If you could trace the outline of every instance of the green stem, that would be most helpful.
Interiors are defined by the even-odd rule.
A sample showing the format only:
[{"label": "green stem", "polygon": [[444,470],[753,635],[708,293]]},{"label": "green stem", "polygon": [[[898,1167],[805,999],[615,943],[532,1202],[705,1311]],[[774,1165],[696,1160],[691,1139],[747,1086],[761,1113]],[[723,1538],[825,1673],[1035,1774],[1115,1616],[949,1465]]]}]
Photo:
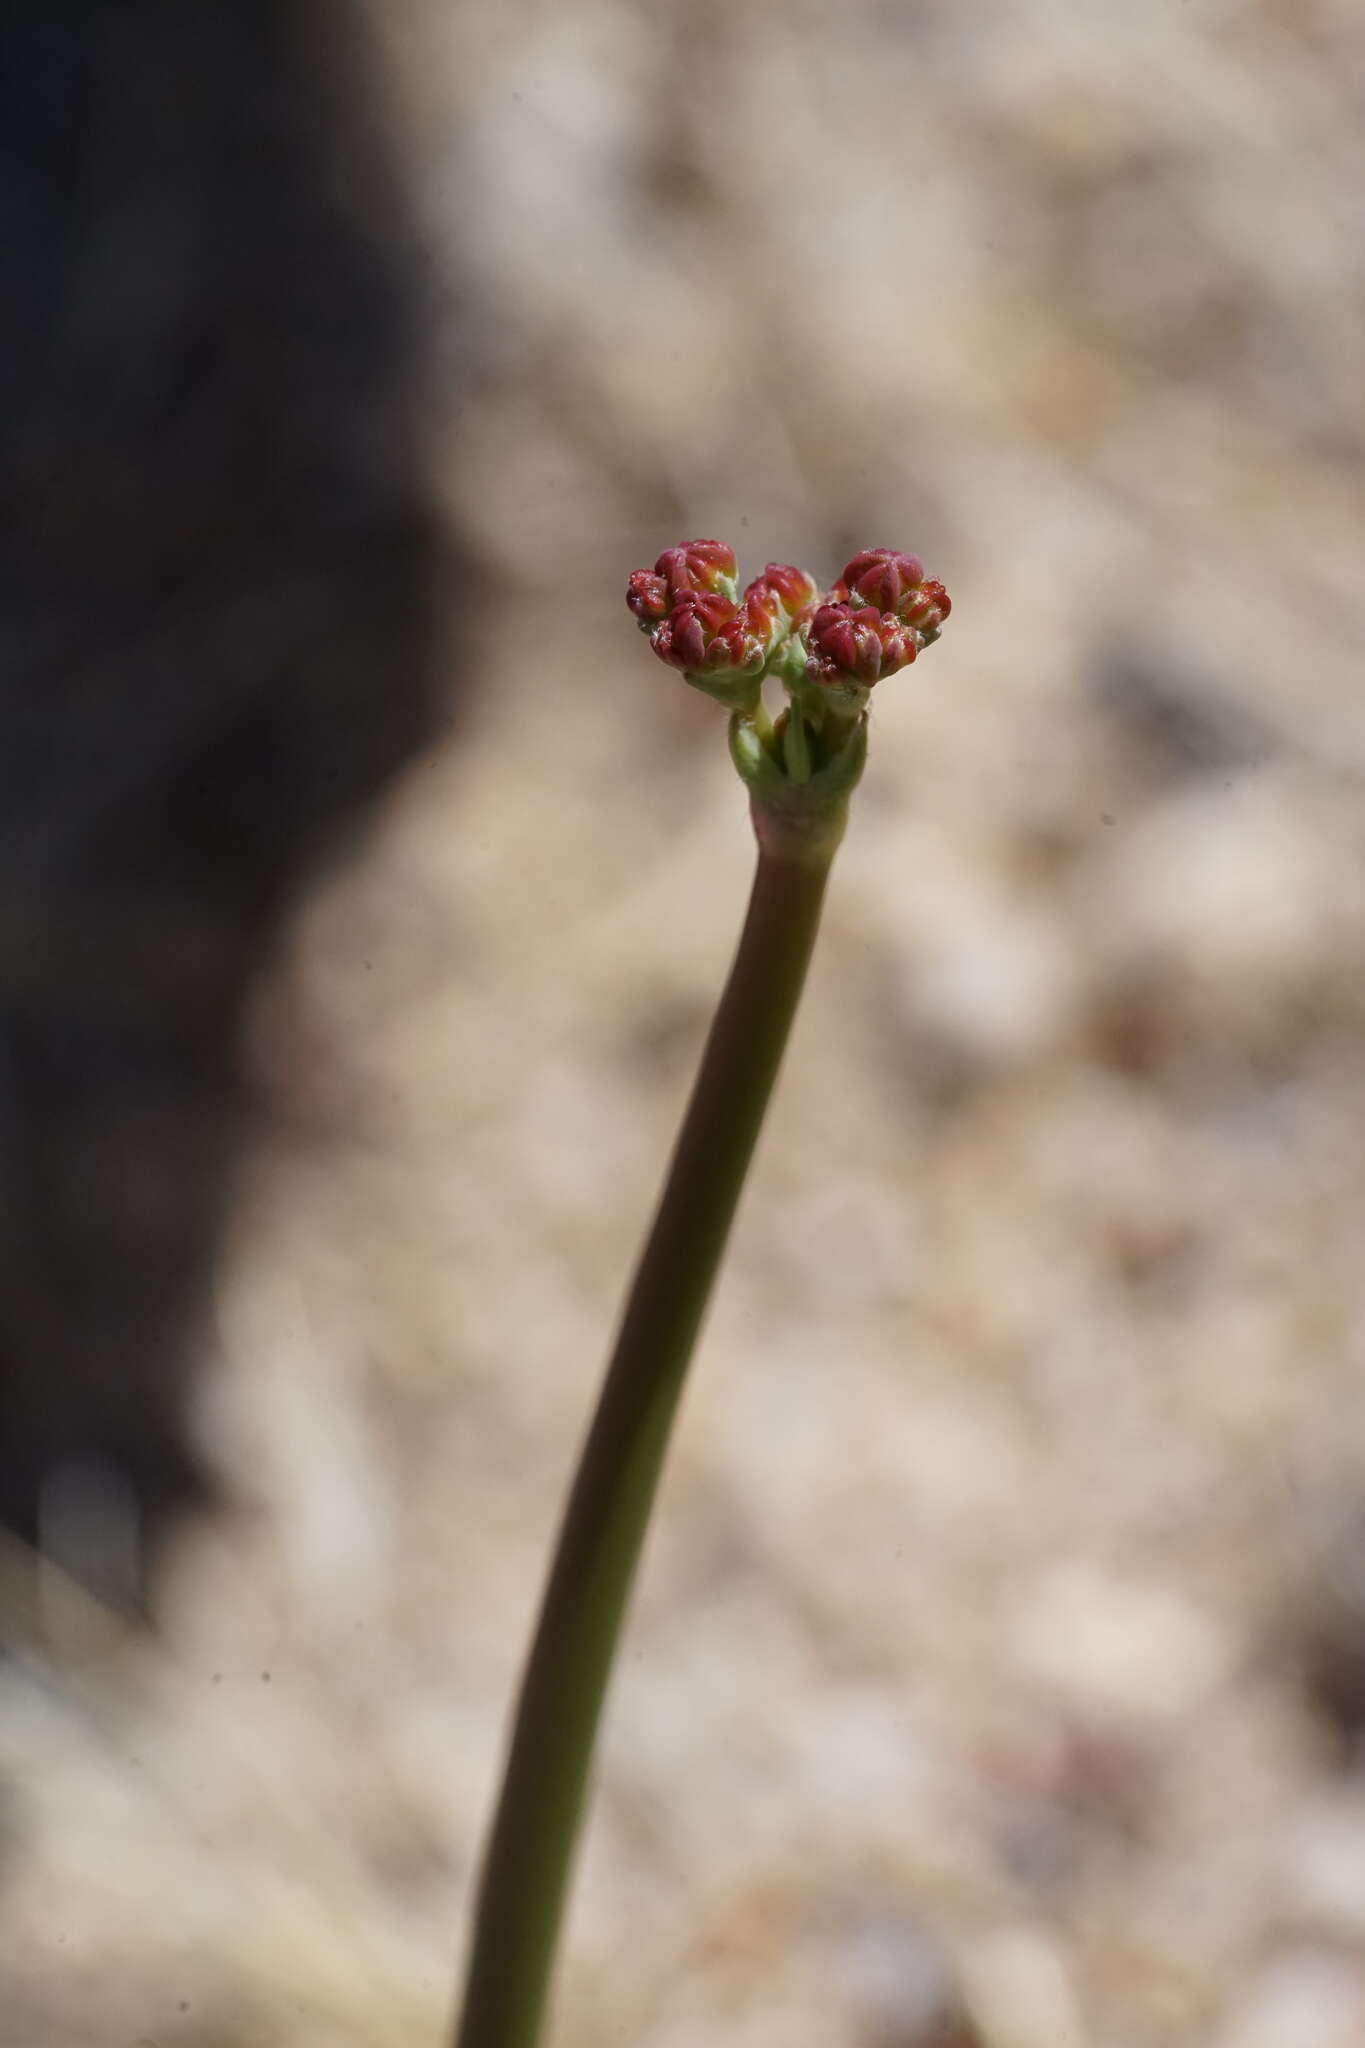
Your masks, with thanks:
[{"label": "green stem", "polygon": [[523,1683],[502,1790],[486,1854],[462,2015],[454,2048],[537,2048],[601,1705],[684,1379],[792,1023],[816,935],[829,868],[842,828],[842,805],[818,834],[803,836],[756,812],[761,848],[746,923],[714,1023],[572,1490]]}]

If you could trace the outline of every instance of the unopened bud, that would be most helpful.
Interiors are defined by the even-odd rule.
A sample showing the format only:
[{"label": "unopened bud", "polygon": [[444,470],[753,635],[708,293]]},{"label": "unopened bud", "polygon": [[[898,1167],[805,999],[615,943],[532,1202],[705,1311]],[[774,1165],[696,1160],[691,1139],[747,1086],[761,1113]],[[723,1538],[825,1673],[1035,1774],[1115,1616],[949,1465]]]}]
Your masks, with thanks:
[{"label": "unopened bud", "polygon": [[806,572],[792,565],[769,563],[762,574],[748,585],[745,593],[746,599],[761,596],[773,602],[779,609],[788,628],[817,600],[819,593],[814,579]]},{"label": "unopened bud", "polygon": [[856,555],[847,565],[831,593],[834,602],[868,606],[883,614],[890,614],[919,633],[925,646],[937,636],[952,606],[942,583],[925,578],[922,563],[915,556],[888,549],[871,549]]},{"label": "unopened bud", "polygon": [[923,646],[927,646],[939,637],[943,624],[951,612],[951,600],[945,586],[935,579],[926,579],[915,593],[905,593],[898,611],[898,616],[919,634]]},{"label": "unopened bud", "polygon": [[747,639],[754,648],[762,650],[762,660],[765,668],[769,659],[788,637],[789,627],[777,596],[759,583],[752,583],[745,591],[740,610]]},{"label": "unopened bud", "polygon": [[915,660],[920,644],[916,631],[903,625],[894,615],[844,601],[819,605],[805,629],[808,652],[807,678],[825,687],[847,691],[868,688],[882,678],[903,668]]},{"label": "unopened bud", "polygon": [[746,607],[736,605],[719,593],[694,593],[677,602],[664,622],[651,633],[651,643],[661,660],[685,672],[703,675],[727,671],[746,674],[759,674],[766,658],[766,641],[754,632]]},{"label": "unopened bud", "polygon": [[632,573],[628,580],[627,605],[643,629],[647,631],[667,616],[671,603],[666,577],[657,573],[642,569]]},{"label": "unopened bud", "polygon": [[644,630],[652,632],[685,597],[716,594],[734,604],[737,593],[737,566],[733,551],[726,543],[710,540],[696,540],[664,551],[657,560],[652,571],[643,569],[633,572],[628,580],[627,604]]},{"label": "unopened bud", "polygon": [[665,580],[673,604],[691,594],[708,593],[723,595],[733,602],[737,595],[737,564],[733,550],[725,543],[713,540],[695,540],[664,551],[656,561],[654,572]]}]

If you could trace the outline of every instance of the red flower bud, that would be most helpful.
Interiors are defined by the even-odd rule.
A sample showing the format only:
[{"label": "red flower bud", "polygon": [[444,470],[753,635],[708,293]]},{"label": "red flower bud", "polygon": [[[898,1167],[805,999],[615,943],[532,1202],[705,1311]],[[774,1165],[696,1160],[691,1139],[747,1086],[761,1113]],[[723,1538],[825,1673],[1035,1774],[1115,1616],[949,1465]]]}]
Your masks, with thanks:
[{"label": "red flower bud", "polygon": [[643,629],[647,630],[667,616],[671,603],[666,579],[660,574],[641,569],[632,573],[628,581],[627,604]]},{"label": "red flower bud", "polygon": [[809,654],[807,673],[810,679],[829,687],[868,686],[908,665],[915,659],[921,645],[916,631],[903,625],[894,615],[846,602],[822,603],[815,611],[805,632]]},{"label": "red flower bud", "polygon": [[801,569],[790,565],[769,563],[762,575],[749,584],[745,593],[746,600],[762,595],[776,602],[788,629],[799,615],[816,601],[818,589],[814,579]]},{"label": "red flower bud", "polygon": [[628,581],[627,605],[644,630],[652,632],[685,597],[716,594],[733,603],[736,595],[737,566],[733,551],[723,542],[698,540],[663,551],[651,571],[642,569],[632,573]]},{"label": "red flower bud", "polygon": [[733,550],[726,544],[712,540],[697,540],[664,551],[656,561],[654,573],[664,579],[673,605],[693,593],[719,593],[734,600],[738,566]]},{"label": "red flower bud", "polygon": [[800,570],[783,565],[770,564],[765,572],[746,587],[739,607],[747,648],[744,666],[765,667],[791,635],[796,618],[808,610],[818,594],[814,580]]},{"label": "red flower bud", "polygon": [[690,593],[676,604],[666,620],[651,633],[651,642],[657,655],[668,664],[690,674],[755,673],[763,667],[768,651],[767,637],[756,630],[746,606],[737,606],[719,593]]},{"label": "red flower bud", "polygon": [[926,645],[938,637],[943,623],[951,612],[951,600],[943,584],[936,580],[926,579],[915,593],[906,593],[898,610],[898,616],[917,631]]},{"label": "red flower bud", "polygon": [[887,549],[871,549],[856,555],[846,566],[831,595],[835,602],[867,605],[881,613],[894,615],[902,624],[918,629],[925,643],[936,637],[952,606],[942,583],[925,579],[922,563],[914,556]]}]

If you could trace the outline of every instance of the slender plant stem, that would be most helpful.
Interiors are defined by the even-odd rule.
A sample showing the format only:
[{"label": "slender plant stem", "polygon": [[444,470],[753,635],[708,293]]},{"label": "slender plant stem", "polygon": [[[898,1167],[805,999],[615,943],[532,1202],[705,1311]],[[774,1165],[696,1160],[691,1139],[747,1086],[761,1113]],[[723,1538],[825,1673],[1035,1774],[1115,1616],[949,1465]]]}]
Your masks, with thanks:
[{"label": "slender plant stem", "polygon": [[499,1803],[486,1853],[462,2014],[454,2036],[455,2048],[537,2048],[602,1700],[683,1383],[791,1026],[815,938],[837,830],[820,846],[787,848],[770,836],[760,855],[746,921],[636,1277],[567,1507],[523,1684]]}]

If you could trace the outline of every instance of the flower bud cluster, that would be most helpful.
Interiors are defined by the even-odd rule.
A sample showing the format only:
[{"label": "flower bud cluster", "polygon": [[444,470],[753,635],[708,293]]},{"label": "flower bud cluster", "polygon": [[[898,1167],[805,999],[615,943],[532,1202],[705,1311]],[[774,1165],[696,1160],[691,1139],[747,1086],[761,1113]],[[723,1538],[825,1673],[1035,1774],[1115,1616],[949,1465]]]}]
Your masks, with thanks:
[{"label": "flower bud cluster", "polygon": [[837,604],[871,608],[883,615],[890,615],[917,634],[920,649],[937,638],[952,606],[942,582],[924,578],[923,566],[917,557],[884,549],[867,550],[852,559],[830,594]]},{"label": "flower bud cluster", "polygon": [[665,620],[677,605],[695,596],[716,595],[733,604],[737,587],[737,563],[732,549],[722,542],[698,540],[665,551],[655,563],[654,571],[638,570],[629,577],[627,603],[645,631]]},{"label": "flower bud cluster", "polygon": [[651,570],[638,570],[629,578],[627,602],[660,659],[739,711],[753,713],[764,675],[778,674],[802,711],[819,727],[828,709],[848,716],[863,710],[872,685],[907,665],[938,636],[951,604],[941,583],[926,578],[917,557],[886,549],[867,550],[854,557],[826,596],[803,569],[772,563],[740,593],[734,552],[722,542],[698,540],[664,551]]},{"label": "flower bud cluster", "polygon": [[759,677],[764,671],[769,650],[769,625],[761,613],[751,616],[747,601],[739,606],[718,593],[694,593],[681,598],[650,636],[655,651],[664,662],[689,674],[716,675],[727,671],[740,676]]},{"label": "flower bud cluster", "polygon": [[903,625],[892,612],[878,612],[870,606],[859,606],[846,602],[825,602],[814,611],[806,631],[808,680],[830,689],[866,688],[913,662],[922,645],[913,628]]}]

